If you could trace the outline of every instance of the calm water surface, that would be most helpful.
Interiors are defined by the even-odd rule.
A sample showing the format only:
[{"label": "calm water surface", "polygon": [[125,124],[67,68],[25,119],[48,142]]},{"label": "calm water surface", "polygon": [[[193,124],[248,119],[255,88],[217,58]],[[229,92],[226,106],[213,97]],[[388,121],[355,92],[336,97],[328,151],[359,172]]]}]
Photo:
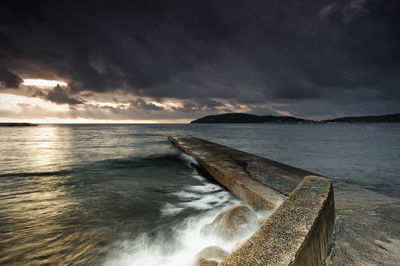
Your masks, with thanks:
[{"label": "calm water surface", "polygon": [[394,124],[267,125],[255,124],[238,124],[194,125],[43,125],[36,127],[0,127],[0,264],[60,264],[181,265],[187,263],[202,245],[207,245],[209,240],[197,241],[194,233],[201,225],[212,220],[220,209],[237,202],[236,198],[216,184],[198,174],[191,159],[178,151],[167,141],[167,135],[193,135],[315,172],[339,180],[353,183],[395,197],[400,197],[400,125]]}]

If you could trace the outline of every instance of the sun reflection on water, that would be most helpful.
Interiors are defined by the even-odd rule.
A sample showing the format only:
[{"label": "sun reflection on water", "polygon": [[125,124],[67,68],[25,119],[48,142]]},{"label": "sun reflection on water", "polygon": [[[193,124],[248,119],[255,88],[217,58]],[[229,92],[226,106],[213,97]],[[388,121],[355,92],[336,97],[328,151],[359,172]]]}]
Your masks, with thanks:
[{"label": "sun reflection on water", "polygon": [[[0,144],[5,148],[12,151],[7,154],[8,162],[8,168],[3,164],[1,169],[13,170],[13,166],[24,160],[28,174],[8,178],[6,173],[0,173],[5,176],[0,184],[0,220],[3,224],[0,228],[2,239],[0,239],[0,264],[17,264],[28,261],[34,264],[41,264],[76,263],[82,260],[88,260],[87,255],[101,239],[101,233],[93,229],[83,231],[78,225],[83,223],[77,219],[75,214],[81,211],[81,202],[72,193],[74,184],[68,181],[71,177],[67,170],[64,174],[60,162],[69,160],[71,146],[69,132],[61,127],[42,126],[41,127],[17,129],[13,134],[8,136],[0,135]],[[19,179],[19,185],[15,186],[15,179]],[[10,145],[15,149],[10,149]]]}]

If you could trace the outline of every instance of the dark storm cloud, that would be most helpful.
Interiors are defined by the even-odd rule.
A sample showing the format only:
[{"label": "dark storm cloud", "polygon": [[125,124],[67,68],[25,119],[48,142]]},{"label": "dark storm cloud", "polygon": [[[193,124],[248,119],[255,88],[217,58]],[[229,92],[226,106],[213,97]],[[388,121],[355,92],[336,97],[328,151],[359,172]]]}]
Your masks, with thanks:
[{"label": "dark storm cloud", "polygon": [[17,88],[22,83],[22,79],[16,75],[8,71],[5,67],[1,66],[0,67],[0,90],[2,86],[1,85],[3,82],[3,86],[6,88]]},{"label": "dark storm cloud", "polygon": [[147,103],[144,99],[140,98],[133,100],[130,102],[130,106],[141,110],[164,110],[164,108],[160,106],[158,106],[152,103]]},{"label": "dark storm cloud", "polygon": [[68,95],[68,90],[57,85],[57,86],[52,89],[49,91],[47,93],[45,98],[50,101],[55,103],[62,104],[72,104],[70,105],[80,104],[83,102],[82,101],[72,97]]},{"label": "dark storm cloud", "polygon": [[43,88],[32,86],[26,86],[24,89],[25,95],[29,97],[35,97],[39,98],[58,104],[65,104],[72,105],[83,104],[84,101],[75,96],[70,92],[74,89],[69,86],[60,86],[58,85],[53,88]]},{"label": "dark storm cloud", "polygon": [[[254,104],[267,102],[271,103],[292,104],[291,111],[311,115],[318,113],[331,114],[339,113],[338,108],[345,108],[337,102],[352,104],[351,110],[379,110],[371,102],[381,105],[387,98],[400,104],[400,65],[399,2],[394,0],[312,1],[195,1],[15,1],[1,1],[0,8],[0,77],[7,87],[20,85],[19,76],[41,76],[51,75],[69,80],[74,89],[69,92],[76,93],[80,91],[109,92],[115,89],[124,89],[137,95],[158,98],[171,97],[184,99],[186,103],[182,110],[205,109],[211,111],[222,109],[208,98],[221,98],[237,103]],[[305,106],[311,102],[321,107],[325,104],[332,108],[309,111]],[[136,107],[153,109],[162,108],[135,101]],[[63,98],[68,102],[68,95],[57,95],[53,100]],[[72,104],[79,100],[71,97]]]}]

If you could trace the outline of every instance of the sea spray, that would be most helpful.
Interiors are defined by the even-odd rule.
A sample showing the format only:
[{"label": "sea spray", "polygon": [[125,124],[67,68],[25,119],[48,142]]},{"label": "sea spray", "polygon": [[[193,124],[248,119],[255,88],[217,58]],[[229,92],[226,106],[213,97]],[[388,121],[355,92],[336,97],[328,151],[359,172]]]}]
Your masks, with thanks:
[{"label": "sea spray", "polygon": [[206,235],[201,233],[202,228],[206,225],[212,223],[214,220],[223,209],[228,209],[241,203],[237,200],[233,199],[226,203],[224,207],[219,207],[208,211],[200,215],[190,217],[186,219],[173,228],[173,239],[170,239],[162,234],[162,233],[152,239],[145,234],[132,241],[126,240],[121,242],[119,246],[120,250],[118,250],[106,261],[105,265],[138,265],[142,266],[159,265],[193,265],[196,259],[197,254],[205,248],[212,246],[217,246],[231,253],[240,243],[251,236],[255,232],[256,228],[252,230],[247,231],[246,234],[241,234],[240,238],[233,238],[228,240],[215,234],[210,234]]},{"label": "sea spray", "polygon": [[[196,161],[191,157],[182,153],[179,158],[185,161],[186,165],[192,169],[192,173],[189,178],[194,178],[200,181],[201,185],[183,186],[179,191],[171,192],[170,195],[178,199],[172,204],[166,202],[160,211],[161,213],[160,219],[170,218],[175,216],[187,209],[195,210],[197,212],[172,226],[171,233],[167,233],[163,231],[159,231],[154,235],[143,234],[132,240],[126,239],[122,239],[117,243],[115,248],[106,261],[104,265],[138,265],[142,266],[157,265],[192,265],[198,257],[197,254],[207,247],[216,246],[230,253],[242,242],[253,234],[257,228],[251,227],[239,236],[229,239],[224,238],[217,234],[204,234],[200,231],[207,225],[213,222],[221,212],[243,203],[229,192],[217,184],[210,183],[207,179],[198,174],[196,168]],[[256,218],[260,218],[268,216],[271,212],[259,211]]]},{"label": "sea spray", "polygon": [[179,158],[184,161],[187,167],[192,168],[194,167],[192,166],[198,166],[198,162],[193,157],[182,152],[179,153]]}]

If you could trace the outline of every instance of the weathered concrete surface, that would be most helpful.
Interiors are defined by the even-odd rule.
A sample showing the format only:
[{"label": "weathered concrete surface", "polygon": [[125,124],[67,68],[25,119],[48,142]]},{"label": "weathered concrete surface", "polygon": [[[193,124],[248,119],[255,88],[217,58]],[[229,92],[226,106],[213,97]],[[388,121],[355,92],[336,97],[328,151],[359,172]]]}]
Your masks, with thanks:
[{"label": "weathered concrete surface", "polygon": [[[400,265],[400,199],[387,196],[343,182],[335,181],[334,185],[336,218],[334,230],[334,239],[331,251],[326,261],[327,265]],[[241,174],[246,173],[248,177],[254,178],[259,182],[267,185],[284,194],[289,195],[293,190],[309,172],[246,153],[234,150],[227,147],[191,137],[169,138],[174,144],[193,156],[204,166],[209,156],[216,156],[212,163],[217,165],[226,160],[230,162],[227,166],[233,171],[225,171],[226,174],[233,174],[237,169]],[[217,155],[223,153],[227,155]],[[261,185],[256,182],[256,186]],[[246,263],[243,265],[251,265]]]},{"label": "weathered concrete surface", "polygon": [[330,180],[320,176],[310,175],[311,173],[303,170],[269,160],[217,144],[193,137],[169,137],[172,143],[185,152],[193,156],[206,171],[212,175],[215,179],[241,198],[253,205],[266,209],[274,208],[276,203],[284,199],[283,193],[290,195],[261,226],[255,234],[223,261],[221,265],[322,265],[331,242],[334,222],[334,201],[332,185]]},{"label": "weathered concrete surface", "polygon": [[218,165],[222,162],[226,162],[226,167],[230,167],[235,171],[240,170],[241,174],[245,174],[253,179],[258,181],[288,196],[293,191],[306,175],[314,175],[313,173],[261,157],[218,144],[194,137],[190,136],[184,136],[174,137],[170,136],[169,139],[174,145],[191,155],[201,162],[207,159],[207,164],[213,163]]},{"label": "weathered concrete surface", "polygon": [[223,261],[221,265],[322,265],[326,255],[332,237],[334,218],[334,202],[332,186],[330,180],[319,176],[306,176],[303,181],[290,195],[282,204],[261,226],[258,231],[234,252]]},{"label": "weathered concrete surface", "polygon": [[327,265],[400,265],[400,199],[389,197],[375,192],[342,182],[335,182],[335,196],[336,218],[334,234],[334,244],[331,249],[330,255],[327,260]]},{"label": "weathered concrete surface", "polygon": [[247,202],[254,207],[269,210],[275,209],[287,196],[270,187],[263,185],[258,181],[252,178],[245,170],[242,165],[238,163],[238,159],[242,153],[241,161],[243,161],[245,156],[249,157],[250,155],[244,153],[221,145],[216,144],[200,139],[193,137],[169,137],[170,141],[176,146],[188,154],[194,157],[205,170],[221,184],[225,186],[236,195]]}]

